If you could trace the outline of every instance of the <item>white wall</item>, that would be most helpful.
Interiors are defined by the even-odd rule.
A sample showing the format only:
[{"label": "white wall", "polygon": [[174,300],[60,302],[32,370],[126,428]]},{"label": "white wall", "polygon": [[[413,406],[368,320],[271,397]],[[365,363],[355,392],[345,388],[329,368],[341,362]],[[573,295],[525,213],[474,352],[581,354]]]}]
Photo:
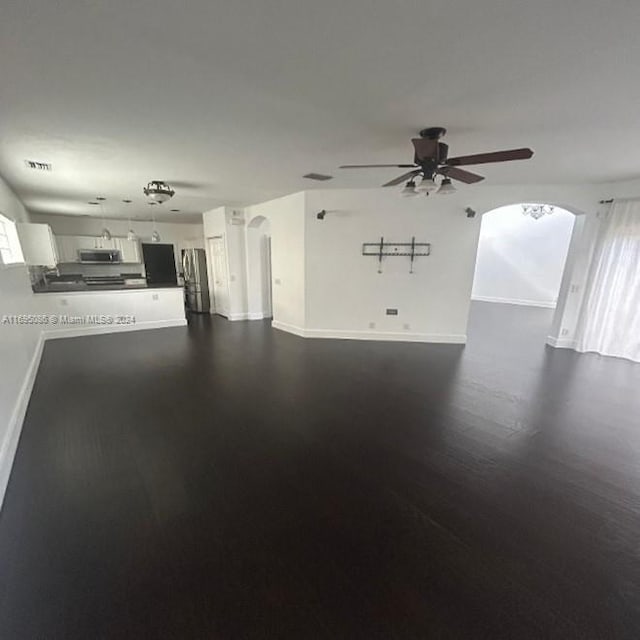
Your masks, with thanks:
[{"label": "white wall", "polygon": [[[397,189],[366,190],[308,191],[306,225],[307,311],[307,331],[309,335],[429,341],[464,342],[474,260],[480,220],[468,219],[456,200],[436,196],[407,198],[400,197]],[[386,242],[410,242],[413,236],[417,242],[431,243],[431,256],[415,258],[412,274],[409,257],[385,257],[379,274],[377,257],[362,256],[362,243],[379,241],[382,236]],[[324,220],[318,220],[316,214],[321,209],[328,211]],[[398,316],[385,315],[387,308],[398,309]]]},{"label": "white wall", "polygon": [[[157,222],[155,227],[160,235],[162,243],[170,243],[174,245],[174,253],[177,271],[182,272],[181,259],[181,250],[188,247],[204,248],[204,233],[202,224]],[[103,229],[102,219],[94,217],[57,215],[34,214],[30,217],[32,222],[42,222],[50,225],[55,235],[99,235]],[[133,220],[131,225],[142,242],[150,242],[154,227],[153,222],[139,221]],[[130,226],[128,220],[116,219],[106,219],[105,223],[113,236],[126,236]]]},{"label": "white wall", "polygon": [[538,219],[523,215],[520,205],[511,205],[483,214],[472,293],[472,298],[486,301],[549,307],[555,308],[575,219],[574,214],[557,207],[553,213]]},{"label": "white wall", "polygon": [[273,326],[299,333],[304,331],[306,320],[305,295],[308,288],[305,283],[306,262],[305,257],[305,214],[306,192],[301,192],[245,208],[245,219],[248,224],[257,216],[261,216],[269,220],[271,239],[272,299]]},{"label": "white wall", "polygon": [[[40,327],[35,326],[0,323],[0,505],[3,498],[17,444],[21,424],[25,413],[41,350]],[[0,316],[32,313],[34,296],[31,289],[27,268],[23,265],[0,266]],[[7,217],[18,222],[28,221],[28,215],[21,203],[0,177],[0,212]]]}]

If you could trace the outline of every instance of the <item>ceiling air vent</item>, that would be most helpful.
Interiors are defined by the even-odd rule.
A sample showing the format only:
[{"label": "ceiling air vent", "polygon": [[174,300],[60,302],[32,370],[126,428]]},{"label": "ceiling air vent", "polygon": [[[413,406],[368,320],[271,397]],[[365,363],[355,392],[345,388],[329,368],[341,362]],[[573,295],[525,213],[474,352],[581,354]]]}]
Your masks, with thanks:
[{"label": "ceiling air vent", "polygon": [[25,160],[25,163],[28,168],[35,170],[44,171],[51,171],[53,166],[49,163],[30,160]]},{"label": "ceiling air vent", "polygon": [[324,181],[329,180],[333,178],[333,176],[316,173],[309,173],[305,175],[303,175],[303,178],[305,178],[318,181]]}]

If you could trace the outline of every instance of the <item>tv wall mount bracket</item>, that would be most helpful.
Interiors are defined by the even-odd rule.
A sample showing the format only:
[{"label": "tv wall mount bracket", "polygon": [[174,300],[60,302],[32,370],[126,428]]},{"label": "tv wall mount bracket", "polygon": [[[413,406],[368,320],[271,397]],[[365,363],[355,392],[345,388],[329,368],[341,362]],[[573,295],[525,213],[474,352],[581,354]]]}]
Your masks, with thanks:
[{"label": "tv wall mount bracket", "polygon": [[385,242],[382,236],[379,242],[373,243],[363,243],[362,248],[362,256],[374,256],[378,258],[378,273],[382,273],[382,262],[384,257],[403,256],[410,257],[410,268],[409,273],[414,273],[413,268],[415,257],[430,256],[431,247],[431,243],[417,242],[413,236],[411,242],[403,243],[397,243]]}]

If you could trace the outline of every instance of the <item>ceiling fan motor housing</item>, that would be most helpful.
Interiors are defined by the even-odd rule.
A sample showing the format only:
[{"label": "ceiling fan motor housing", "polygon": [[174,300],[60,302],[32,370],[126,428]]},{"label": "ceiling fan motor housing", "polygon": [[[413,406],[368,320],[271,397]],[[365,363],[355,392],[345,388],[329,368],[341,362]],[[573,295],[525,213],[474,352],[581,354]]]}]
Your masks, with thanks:
[{"label": "ceiling fan motor housing", "polygon": [[446,134],[446,128],[442,127],[430,127],[421,130],[420,135],[421,137],[430,139],[434,140],[438,140]]}]

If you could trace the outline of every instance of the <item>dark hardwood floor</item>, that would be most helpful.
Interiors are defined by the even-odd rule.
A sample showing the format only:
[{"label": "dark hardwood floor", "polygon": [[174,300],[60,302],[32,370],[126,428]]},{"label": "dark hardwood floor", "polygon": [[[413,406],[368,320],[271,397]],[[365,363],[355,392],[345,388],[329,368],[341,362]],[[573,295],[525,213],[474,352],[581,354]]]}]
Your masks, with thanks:
[{"label": "dark hardwood floor", "polygon": [[234,323],[203,317],[182,328],[48,342],[30,404],[0,522],[0,639],[9,640],[341,638],[581,639],[640,639],[640,367],[625,361],[546,348],[543,341],[552,315],[546,310],[475,303],[467,346],[306,340],[272,330],[267,322]]}]

